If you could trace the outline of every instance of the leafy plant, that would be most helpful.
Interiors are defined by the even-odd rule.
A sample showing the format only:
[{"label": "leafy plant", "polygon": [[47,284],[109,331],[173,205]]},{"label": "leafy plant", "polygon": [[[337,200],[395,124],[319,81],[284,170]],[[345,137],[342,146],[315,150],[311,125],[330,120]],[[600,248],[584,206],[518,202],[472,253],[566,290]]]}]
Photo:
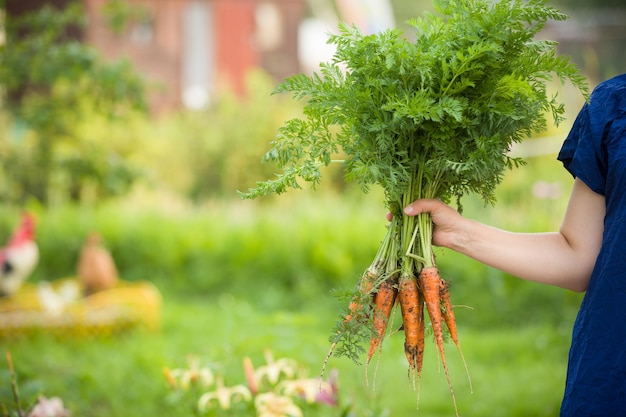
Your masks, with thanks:
[{"label": "leafy plant", "polygon": [[[287,121],[280,129],[264,159],[276,163],[281,170],[277,178],[257,183],[256,187],[240,195],[245,198],[253,198],[301,188],[301,180],[315,188],[321,181],[321,168],[337,160],[345,163],[346,180],[357,182],[366,193],[372,185],[380,185],[384,191],[386,207],[394,216],[379,253],[362,278],[375,277],[374,287],[364,294],[355,291],[356,301],[367,301],[387,278],[393,279],[398,287],[420,278],[420,270],[436,266],[432,245],[432,223],[428,213],[413,217],[403,216],[401,209],[418,198],[439,198],[446,202],[456,200],[460,208],[461,196],[477,193],[485,202],[494,203],[494,192],[505,170],[519,166],[523,160],[509,156],[511,145],[545,129],[548,115],[556,125],[563,120],[564,106],[547,90],[553,78],[572,83],[586,95],[588,91],[585,79],[566,57],[557,55],[554,41],[533,39],[548,20],[565,20],[566,16],[542,0],[502,0],[496,3],[485,0],[434,0],[435,12],[411,21],[415,40],[409,40],[399,29],[366,36],[355,27],[341,23],[338,34],[330,37],[329,42],[337,46],[332,62],[320,64],[320,72],[309,76],[301,74],[289,78],[274,90],[278,93],[291,93],[296,99],[305,101],[304,116]],[[355,360],[364,350],[353,345],[371,334],[371,314],[350,314],[350,321],[343,314],[330,340],[340,345],[336,352],[347,354]]]},{"label": "leafy plant", "polygon": [[0,163],[4,168],[0,174],[4,192],[0,192],[0,198],[6,201],[22,203],[30,196],[47,205],[50,199],[50,190],[61,177],[68,183],[66,192],[68,199],[77,199],[78,189],[86,182],[91,182],[102,196],[116,195],[125,192],[140,174],[124,157],[125,155],[111,147],[83,140],[79,133],[79,127],[85,120],[102,118],[111,121],[125,120],[129,114],[146,111],[146,84],[127,61],[107,62],[91,47],[81,42],[77,35],[84,23],[84,11],[78,4],[72,4],[62,11],[47,4],[34,11],[17,16],[9,14],[3,18],[6,40],[0,47],[0,84],[3,88],[3,107],[11,117],[10,133],[0,137]]},{"label": "leafy plant", "polygon": [[318,415],[338,415],[345,416],[349,411],[349,407],[340,405],[336,371],[326,381],[319,378],[309,378],[301,365],[291,358],[274,359],[272,352],[267,349],[264,353],[266,364],[255,368],[249,356],[243,359],[245,383],[230,386],[225,385],[223,376],[217,373],[209,366],[200,366],[198,358],[188,357],[188,368],[164,369],[164,375],[171,389],[170,396],[172,402],[191,403],[194,414],[201,416],[228,416],[291,417]]}]

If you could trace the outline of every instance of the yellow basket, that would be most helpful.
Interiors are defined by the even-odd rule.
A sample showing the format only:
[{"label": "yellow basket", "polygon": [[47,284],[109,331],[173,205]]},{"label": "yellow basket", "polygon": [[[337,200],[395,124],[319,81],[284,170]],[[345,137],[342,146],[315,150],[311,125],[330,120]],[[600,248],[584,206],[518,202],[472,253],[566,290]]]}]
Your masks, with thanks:
[{"label": "yellow basket", "polygon": [[133,328],[143,327],[154,332],[159,329],[162,300],[161,294],[153,284],[146,281],[130,282],[120,280],[116,287],[87,296],[82,296],[83,290],[78,279],[73,277],[37,284],[25,283],[19,292],[10,297],[0,299],[0,339],[28,336],[37,333],[50,333],[60,336],[95,337],[115,335]]}]

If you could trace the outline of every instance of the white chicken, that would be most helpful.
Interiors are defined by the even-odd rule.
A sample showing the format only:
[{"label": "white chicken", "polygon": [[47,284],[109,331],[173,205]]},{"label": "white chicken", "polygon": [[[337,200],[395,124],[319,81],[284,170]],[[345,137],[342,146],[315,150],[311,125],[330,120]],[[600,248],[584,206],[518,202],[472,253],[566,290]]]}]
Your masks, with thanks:
[{"label": "white chicken", "polygon": [[15,231],[5,247],[0,248],[0,297],[9,296],[15,294],[34,270],[39,260],[39,250],[35,240],[35,219],[32,214],[25,212],[22,217],[21,223]]}]

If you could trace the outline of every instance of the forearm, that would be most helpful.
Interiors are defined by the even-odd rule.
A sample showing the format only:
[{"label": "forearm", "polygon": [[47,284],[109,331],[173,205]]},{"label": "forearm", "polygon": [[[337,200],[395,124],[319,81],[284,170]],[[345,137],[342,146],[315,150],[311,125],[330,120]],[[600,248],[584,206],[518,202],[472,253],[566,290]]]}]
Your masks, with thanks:
[{"label": "forearm", "polygon": [[524,279],[557,286],[576,291],[585,291],[595,259],[595,253],[585,253],[572,246],[561,232],[541,233],[515,233],[494,228],[468,219],[462,222],[462,231],[447,244],[449,248],[466,255],[480,262],[517,277]]},{"label": "forearm", "polygon": [[478,261],[523,279],[554,285],[576,291],[584,291],[587,287],[591,273],[601,246],[604,227],[605,197],[594,192],[581,181],[576,179],[565,215],[559,231],[550,233],[516,233],[497,229],[463,217],[455,210],[438,200],[426,199],[416,201],[404,208],[405,215],[414,216],[424,212],[429,213],[435,226],[433,233],[433,243],[438,246],[447,247],[470,257]]}]

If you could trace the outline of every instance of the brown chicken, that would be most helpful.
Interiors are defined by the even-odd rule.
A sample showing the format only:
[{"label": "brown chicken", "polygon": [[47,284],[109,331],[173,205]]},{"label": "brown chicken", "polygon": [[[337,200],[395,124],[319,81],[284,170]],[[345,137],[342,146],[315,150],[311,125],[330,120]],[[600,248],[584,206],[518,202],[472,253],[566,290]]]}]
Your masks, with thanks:
[{"label": "brown chicken", "polygon": [[85,295],[89,295],[94,293],[112,288],[117,284],[119,278],[117,269],[113,259],[108,250],[101,245],[101,237],[97,232],[92,232],[87,237],[81,249],[77,267],[77,274],[84,287]]}]

